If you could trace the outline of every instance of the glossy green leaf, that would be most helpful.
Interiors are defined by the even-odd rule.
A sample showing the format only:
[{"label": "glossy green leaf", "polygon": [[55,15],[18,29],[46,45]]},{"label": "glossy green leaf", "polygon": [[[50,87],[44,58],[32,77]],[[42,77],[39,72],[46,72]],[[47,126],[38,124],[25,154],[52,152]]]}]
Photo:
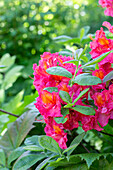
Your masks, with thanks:
[{"label": "glossy green leaf", "polygon": [[72,37],[65,35],[60,36],[56,37],[52,40],[56,40],[55,41],[62,44],[63,43],[73,43],[80,44],[80,38],[75,37],[77,38],[72,38]]},{"label": "glossy green leaf", "polygon": [[1,137],[0,142],[0,147],[6,151],[13,151],[11,150],[15,149],[20,146],[20,145],[28,133],[34,126],[32,125],[34,121],[36,116],[37,116],[37,113],[31,114],[33,113],[25,113],[19,117],[15,122],[11,124],[9,128],[7,130],[5,134]]},{"label": "glossy green leaf", "polygon": [[62,108],[61,111],[61,115],[62,113],[63,117],[55,117],[54,119],[58,124],[62,123],[63,125],[67,120],[68,119],[64,117],[69,114],[69,109]]},{"label": "glossy green leaf", "polygon": [[88,58],[84,56],[82,56],[80,60],[84,61],[85,63],[88,62]]},{"label": "glossy green leaf", "polygon": [[13,167],[12,170],[18,170],[16,169],[21,170],[26,170],[32,166],[37,162],[40,160],[44,159],[46,157],[44,153],[32,153],[26,152],[22,155],[20,155],[22,156],[18,158],[16,162],[15,162]]},{"label": "glossy green leaf", "polygon": [[46,90],[51,93],[54,92],[58,92],[58,88],[56,87],[47,87],[42,90]]},{"label": "glossy green leaf", "polygon": [[61,99],[67,103],[70,103],[71,99],[69,93],[68,93],[65,91],[61,91],[63,90],[59,91],[59,95]]},{"label": "glossy green leaf", "polygon": [[69,166],[63,168],[63,169],[59,167],[57,167],[59,168],[55,170],[88,170],[87,167],[88,166],[84,163],[78,163],[80,164],[73,165],[73,164]]},{"label": "glossy green leaf", "polygon": [[81,113],[85,115],[94,115],[95,113],[95,112],[94,108],[86,106],[76,105],[73,107],[70,108]]},{"label": "glossy green leaf", "polygon": [[100,62],[101,61],[111,53],[113,53],[113,50],[110,51],[105,53],[104,53],[98,57],[85,64],[86,65],[81,66],[81,68],[85,68],[87,66],[95,64]]},{"label": "glossy green leaf", "polygon": [[0,149],[0,165],[5,166],[6,162],[6,159],[5,154],[3,150],[4,149]]},{"label": "glossy green leaf", "polygon": [[21,156],[25,151],[23,148],[24,147],[19,147],[15,149],[11,152],[10,153],[8,157],[8,167],[11,163],[11,162],[15,160]]},{"label": "glossy green leaf", "polygon": [[79,61],[75,59],[76,60],[71,60],[63,62],[65,63],[71,63],[77,66],[78,66],[79,62]]},{"label": "glossy green leaf", "polygon": [[72,156],[74,155],[68,156],[68,160],[67,157],[58,158],[56,161],[51,161],[48,166],[48,167],[52,168],[50,167],[54,168],[52,167],[57,168],[58,166],[58,168],[62,167],[63,168],[70,166],[70,167],[75,164],[75,165],[80,163],[83,163],[83,161],[81,162],[81,158],[76,156],[75,154],[74,156]]},{"label": "glossy green leaf", "polygon": [[52,138],[48,136],[47,136],[44,135],[40,136],[38,140],[40,145],[44,148],[46,148],[46,149],[51,151],[57,153],[61,154],[60,148],[57,142]]},{"label": "glossy green leaf", "polygon": [[69,108],[73,106],[74,104],[75,106],[75,104],[84,94],[88,92],[89,88],[88,88],[84,90],[83,90],[74,101],[73,103],[68,104],[63,107],[65,108]]},{"label": "glossy green leaf", "polygon": [[73,55],[71,51],[61,51],[60,50],[59,55],[63,55],[66,56],[64,55],[68,56],[72,56]]},{"label": "glossy green leaf", "polygon": [[79,84],[80,85],[96,85],[102,82],[101,79],[95,76],[89,75],[86,73],[82,73],[84,74],[79,74],[79,75],[75,77],[74,82],[75,83]]},{"label": "glossy green leaf", "polygon": [[63,154],[67,152],[68,157],[72,152],[73,152],[83,139],[86,133],[85,132],[81,134],[80,134],[76,137],[75,138],[71,143],[69,147],[63,151]]},{"label": "glossy green leaf", "polygon": [[38,136],[36,135],[29,137],[25,139],[24,144],[27,145],[33,145],[40,146],[38,140]]},{"label": "glossy green leaf", "polygon": [[42,147],[41,147],[34,145],[28,145],[23,147],[24,150],[35,151],[43,151]]},{"label": "glossy green leaf", "polygon": [[62,42],[72,39],[70,36],[64,35],[60,35],[62,36],[55,37],[53,40],[61,41]]},{"label": "glossy green leaf", "polygon": [[79,58],[80,60],[81,55],[83,52],[83,48],[79,48],[81,49],[77,49],[74,54],[74,58],[78,60]]},{"label": "glossy green leaf", "polygon": [[51,67],[46,70],[46,72],[52,75],[57,75],[65,77],[72,78],[72,75],[69,71],[62,67],[58,66],[54,67]]},{"label": "glossy green leaf", "polygon": [[60,123],[64,124],[67,120],[67,118],[61,117],[56,117],[53,119],[57,122],[56,123],[60,124]]},{"label": "glossy green leaf", "polygon": [[48,158],[43,161],[37,166],[35,170],[40,170],[44,168],[48,163],[48,161],[53,157],[50,157]]},{"label": "glossy green leaf", "polygon": [[113,79],[113,71],[109,72],[103,79],[103,82],[106,82],[112,79]]},{"label": "glossy green leaf", "polygon": [[89,169],[92,164],[96,159],[99,160],[99,159],[102,155],[105,159],[108,155],[112,155],[113,158],[113,153],[85,153],[81,154],[77,154],[76,156],[80,156],[82,160],[85,160],[88,166]]},{"label": "glossy green leaf", "polygon": [[82,91],[74,101],[73,104],[74,104],[85,94],[89,91],[89,88],[86,88],[86,89]]}]

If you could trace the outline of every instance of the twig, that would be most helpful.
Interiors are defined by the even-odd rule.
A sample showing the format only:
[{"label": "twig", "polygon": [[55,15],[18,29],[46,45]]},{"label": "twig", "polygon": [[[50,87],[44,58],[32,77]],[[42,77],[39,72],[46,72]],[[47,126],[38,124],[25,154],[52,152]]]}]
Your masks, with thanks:
[{"label": "twig", "polygon": [[84,146],[82,142],[80,143],[89,154],[91,152]]},{"label": "twig", "polygon": [[113,137],[113,135],[105,132],[100,131],[100,133],[102,133],[109,136]]},{"label": "twig", "polygon": [[5,111],[1,109],[0,108],[0,112],[2,112],[10,115],[15,117],[19,117],[19,115],[16,115],[9,112]]}]

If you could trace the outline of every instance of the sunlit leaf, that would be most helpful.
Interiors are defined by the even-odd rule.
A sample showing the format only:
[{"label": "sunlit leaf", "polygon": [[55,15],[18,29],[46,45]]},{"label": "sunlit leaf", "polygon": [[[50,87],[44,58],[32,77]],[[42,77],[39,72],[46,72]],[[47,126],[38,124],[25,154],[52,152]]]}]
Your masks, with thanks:
[{"label": "sunlit leaf", "polygon": [[72,75],[69,71],[62,67],[58,66],[54,67],[51,67],[46,70],[46,72],[52,75],[57,75],[66,77],[71,78],[72,78]]}]

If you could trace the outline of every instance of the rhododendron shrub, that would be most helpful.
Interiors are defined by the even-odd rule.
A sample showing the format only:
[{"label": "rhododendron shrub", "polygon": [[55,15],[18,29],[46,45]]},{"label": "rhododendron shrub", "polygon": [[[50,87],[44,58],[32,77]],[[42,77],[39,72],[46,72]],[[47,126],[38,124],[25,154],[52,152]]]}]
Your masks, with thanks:
[{"label": "rhododendron shrub", "polygon": [[99,4],[104,8],[106,8],[106,11],[105,9],[104,14],[108,16],[112,16],[113,18],[113,0],[99,0]]},{"label": "rhododendron shrub", "polygon": [[[46,124],[45,131],[46,135],[51,137],[56,140],[61,148],[63,149],[67,148],[66,143],[68,139],[67,136],[72,130],[81,126],[84,131],[87,131],[93,129],[99,131],[103,130],[103,127],[107,125],[109,119],[113,119],[113,86],[111,80],[106,82],[106,78],[113,70],[112,66],[113,60],[113,40],[107,38],[102,28],[97,31],[95,37],[90,44],[92,61],[90,61],[84,65],[81,65],[81,61],[80,58],[76,59],[73,57],[68,56],[68,57],[60,55],[57,53],[44,52],[41,56],[41,60],[39,61],[39,65],[35,64],[33,65],[34,73],[34,85],[39,94],[36,100],[35,106],[39,111],[43,118]],[[85,72],[83,69],[90,65],[95,65],[93,64],[98,64],[98,69],[93,70],[95,71],[90,70],[90,73]],[[109,22],[104,22],[102,26],[106,26],[112,33],[112,27]],[[95,101],[92,103],[89,101]]]}]

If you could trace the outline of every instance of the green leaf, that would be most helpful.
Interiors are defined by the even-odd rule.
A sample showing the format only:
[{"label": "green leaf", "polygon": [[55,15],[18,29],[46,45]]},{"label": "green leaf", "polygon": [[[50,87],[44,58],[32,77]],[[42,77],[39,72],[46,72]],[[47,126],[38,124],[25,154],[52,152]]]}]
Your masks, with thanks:
[{"label": "green leaf", "polygon": [[79,34],[81,40],[86,34],[87,36],[88,31],[89,33],[90,27],[91,26],[84,26],[84,27],[80,29],[80,33]]},{"label": "green leaf", "polygon": [[72,165],[68,166],[63,168],[63,169],[59,167],[59,168],[55,170],[88,170],[87,167],[88,166],[84,163],[78,163],[80,164]]},{"label": "green leaf", "polygon": [[67,152],[68,157],[75,149],[80,143],[83,139],[86,133],[85,132],[81,134],[80,134],[76,137],[75,138],[71,143],[69,147],[63,151],[63,154]]},{"label": "green leaf", "polygon": [[36,135],[26,138],[26,140],[24,142],[25,145],[35,145],[40,147],[38,140],[38,136]]},{"label": "green leaf", "polygon": [[59,95],[61,99],[67,103],[70,103],[71,99],[69,93],[68,93],[65,91],[61,91],[63,90],[59,91]]},{"label": "green leaf", "polygon": [[0,165],[5,166],[6,160],[5,154],[3,150],[4,149],[0,149]]},{"label": "green leaf", "polygon": [[89,169],[92,164],[97,158],[98,161],[100,157],[103,156],[104,156],[105,159],[108,155],[112,155],[113,157],[113,153],[101,153],[103,154],[99,153],[101,154],[97,153],[85,153],[81,154],[77,154],[76,156],[80,156],[82,160],[85,160],[88,166]]},{"label": "green leaf", "polygon": [[95,112],[94,108],[85,106],[77,105],[76,105],[73,107],[70,108],[81,113],[85,115],[94,115],[95,113]]},{"label": "green leaf", "polygon": [[16,57],[14,56],[11,57],[8,53],[4,55],[3,55],[0,61],[0,65],[4,65],[6,67],[4,68],[0,68],[0,72],[5,72],[14,64]]},{"label": "green leaf", "polygon": [[7,130],[5,134],[1,137],[0,142],[0,147],[6,151],[8,154],[8,151],[13,151],[11,150],[15,149],[21,145],[19,144],[21,144],[28,133],[34,126],[32,125],[34,121],[36,116],[37,116],[37,113],[31,114],[33,113],[25,113],[22,115],[13,123],[12,124]]},{"label": "green leaf", "polygon": [[60,124],[60,123],[64,124],[67,120],[67,118],[61,117],[56,117],[53,119],[57,122],[56,123]]},{"label": "green leaf", "polygon": [[88,92],[89,88],[88,88],[84,90],[83,90],[74,101],[72,104],[68,104],[63,107],[65,108],[69,108],[73,106],[74,104],[75,106],[75,104],[84,94]]},{"label": "green leaf", "polygon": [[72,154],[70,157],[69,155],[67,159],[67,157],[62,158],[64,157],[60,158],[59,158],[55,161],[51,161],[47,167],[55,167],[56,169],[56,167],[60,168],[60,167],[64,168],[69,166],[72,167],[70,166],[75,165],[81,163],[82,164],[83,162],[84,161],[81,162],[81,158],[76,156],[76,155],[73,156]]},{"label": "green leaf", "polygon": [[103,82],[106,82],[112,79],[113,79],[113,71],[109,72],[103,79]]},{"label": "green leaf", "polygon": [[56,40],[55,41],[62,44],[63,42],[63,44],[66,43],[73,43],[80,44],[80,38],[73,38],[69,36],[65,35],[63,35],[61,36],[56,37],[52,40]]},{"label": "green leaf", "polygon": [[7,67],[4,65],[0,65],[0,69],[3,68]]},{"label": "green leaf", "polygon": [[80,67],[83,68],[87,66],[95,64],[100,62],[101,61],[111,53],[113,53],[113,50],[110,51],[105,53],[104,53],[98,57],[94,59],[82,66]]},{"label": "green leaf", "polygon": [[72,56],[73,55],[71,51],[60,51],[59,54],[60,55]]},{"label": "green leaf", "polygon": [[20,72],[23,68],[23,66],[16,66],[14,67],[9,71],[5,74],[5,77],[2,84],[2,89],[5,89],[6,90],[12,86],[12,85],[17,79],[21,74]]},{"label": "green leaf", "polygon": [[64,117],[68,114],[69,114],[69,109],[62,108],[61,111],[61,115],[62,113],[63,117],[55,117],[54,119],[58,124],[62,123],[63,125],[67,120],[68,119]]},{"label": "green leaf", "polygon": [[60,35],[62,36],[58,36],[53,39],[54,40],[61,41],[62,42],[72,39],[70,36],[64,35]]},{"label": "green leaf", "polygon": [[47,87],[42,90],[46,90],[51,93],[54,92],[58,92],[58,88],[56,87]]},{"label": "green leaf", "polygon": [[83,57],[82,55],[81,60],[85,62],[85,63],[88,62],[88,58],[84,56]]},{"label": "green leaf", "polygon": [[13,98],[7,103],[3,105],[2,109],[4,110],[15,114],[15,113],[18,109],[19,105],[20,107],[22,103],[21,101],[23,97],[24,91],[23,90],[21,91]]},{"label": "green leaf", "polygon": [[80,30],[80,39],[82,39],[85,34],[85,30],[86,29],[82,28]]},{"label": "green leaf", "polygon": [[0,123],[5,123],[9,121],[8,115],[6,115],[2,114],[1,116],[0,114]]},{"label": "green leaf", "polygon": [[83,48],[79,48],[81,49],[77,49],[74,54],[74,58],[78,60],[79,58],[80,60],[80,57],[83,51]]},{"label": "green leaf", "polygon": [[77,67],[79,63],[79,61],[77,60],[68,60],[70,61],[66,61],[62,63],[72,63],[76,65]]},{"label": "green leaf", "polygon": [[15,160],[22,155],[25,151],[23,148],[24,147],[17,147],[19,148],[15,149],[9,154],[8,159],[8,166],[10,166],[11,162]]},{"label": "green leaf", "polygon": [[72,78],[72,75],[69,71],[62,67],[58,66],[54,67],[51,67],[46,70],[46,72],[52,75],[57,75],[65,77]]},{"label": "green leaf", "polygon": [[18,158],[13,167],[12,170],[18,170],[16,169],[21,170],[26,170],[32,166],[37,162],[40,160],[44,159],[46,157],[44,153],[32,153],[26,152]]},{"label": "green leaf", "polygon": [[3,103],[5,98],[5,93],[4,89],[0,89],[0,103]]},{"label": "green leaf", "polygon": [[35,170],[40,170],[45,167],[48,163],[48,161],[53,157],[50,157],[46,159],[37,166]]},{"label": "green leaf", "polygon": [[28,146],[24,146],[23,148],[24,150],[35,151],[43,151],[42,147],[41,147],[34,145],[30,145]]},{"label": "green leaf", "polygon": [[90,75],[86,73],[82,73],[84,74],[79,74],[79,75],[75,77],[74,82],[75,83],[79,84],[80,85],[96,85],[102,82],[101,79],[95,76]]},{"label": "green leaf", "polygon": [[59,146],[57,142],[52,138],[48,136],[42,135],[44,136],[40,136],[38,140],[40,145],[44,148],[46,148],[46,149],[51,151],[57,153],[61,154],[61,151]]},{"label": "green leaf", "polygon": [[89,91],[89,88],[86,88],[86,89],[82,91],[74,101],[73,104],[75,104],[83,95]]}]

